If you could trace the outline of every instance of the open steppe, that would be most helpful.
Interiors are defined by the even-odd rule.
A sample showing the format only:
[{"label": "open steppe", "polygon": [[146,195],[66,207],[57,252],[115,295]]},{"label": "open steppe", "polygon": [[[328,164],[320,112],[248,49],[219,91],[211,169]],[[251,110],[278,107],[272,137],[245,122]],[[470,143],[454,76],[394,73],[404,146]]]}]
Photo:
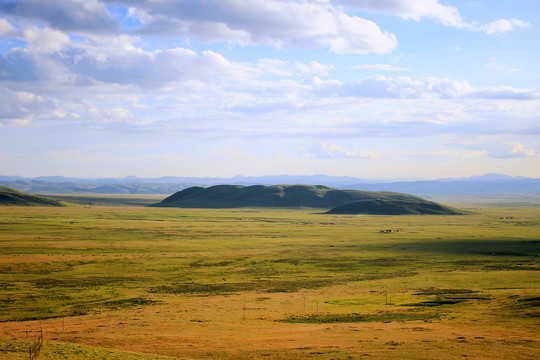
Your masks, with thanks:
[{"label": "open steppe", "polygon": [[42,333],[44,341],[38,359],[435,359],[532,359],[540,356],[540,206],[468,206],[469,215],[374,216],[324,215],[314,209],[191,209],[106,206],[32,207],[3,207],[0,212],[0,359],[29,359],[29,348]]}]

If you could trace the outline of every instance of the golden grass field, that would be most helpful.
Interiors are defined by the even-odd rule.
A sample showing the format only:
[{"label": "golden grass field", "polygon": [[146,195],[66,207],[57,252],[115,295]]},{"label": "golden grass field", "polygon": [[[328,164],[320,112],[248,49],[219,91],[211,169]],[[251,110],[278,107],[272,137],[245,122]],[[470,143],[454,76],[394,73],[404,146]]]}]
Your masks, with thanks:
[{"label": "golden grass field", "polygon": [[29,348],[43,334],[43,345],[37,359],[458,359],[534,359],[540,357],[540,207],[530,206],[480,206],[470,209],[474,214],[462,216],[344,216],[322,215],[313,210],[231,209],[217,210],[96,206],[73,206],[61,208],[29,207],[0,207],[0,359],[29,359]]}]

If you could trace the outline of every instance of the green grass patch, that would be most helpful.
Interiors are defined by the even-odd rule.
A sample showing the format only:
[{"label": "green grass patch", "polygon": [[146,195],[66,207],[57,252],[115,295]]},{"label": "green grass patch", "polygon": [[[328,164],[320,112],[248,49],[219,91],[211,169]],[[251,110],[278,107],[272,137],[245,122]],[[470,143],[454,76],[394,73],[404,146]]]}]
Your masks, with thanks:
[{"label": "green grass patch", "polygon": [[326,313],[322,314],[294,315],[280,321],[288,323],[314,323],[318,324],[329,323],[348,323],[371,322],[413,321],[419,321],[440,318],[440,314],[432,312],[381,312],[374,314],[346,313],[347,314],[330,314]]},{"label": "green grass patch", "polygon": [[194,283],[186,283],[170,285],[163,285],[149,289],[150,293],[180,294],[227,294],[245,291],[254,291],[271,293],[276,292],[291,292],[306,289],[312,289],[324,287],[335,283],[335,280],[329,279],[300,279],[296,280],[261,280],[253,282],[225,283],[208,284]]},{"label": "green grass patch", "polygon": [[431,287],[432,288],[419,289],[413,294],[416,295],[440,295],[461,294],[473,294],[478,292],[479,291],[468,289],[443,289]]},{"label": "green grass patch", "polygon": [[[340,216],[314,214],[305,210],[247,209],[188,209],[141,207],[5,207],[0,215],[0,285],[1,293],[0,321],[53,317],[74,313],[93,313],[104,302],[137,297],[156,299],[170,295],[210,295],[255,292],[270,294],[310,291],[338,285],[370,287],[379,292],[390,284],[401,284],[405,293],[417,292],[423,295],[472,298],[479,287],[493,287],[494,283],[483,282],[482,275],[491,273],[498,276],[500,286],[515,287],[516,281],[533,281],[521,276],[540,270],[539,214],[533,208],[513,209],[489,208],[482,213],[464,216]],[[431,281],[427,274],[448,274],[453,280],[442,283]],[[473,280],[463,281],[463,274],[476,273]],[[500,220],[499,214],[513,216],[512,222]],[[400,229],[399,233],[381,233],[381,229]]]},{"label": "green grass patch", "polygon": [[460,303],[467,301],[463,299],[456,299],[440,298],[438,299],[425,301],[414,303],[403,304],[400,306],[419,307],[433,307],[445,305],[452,305]]}]

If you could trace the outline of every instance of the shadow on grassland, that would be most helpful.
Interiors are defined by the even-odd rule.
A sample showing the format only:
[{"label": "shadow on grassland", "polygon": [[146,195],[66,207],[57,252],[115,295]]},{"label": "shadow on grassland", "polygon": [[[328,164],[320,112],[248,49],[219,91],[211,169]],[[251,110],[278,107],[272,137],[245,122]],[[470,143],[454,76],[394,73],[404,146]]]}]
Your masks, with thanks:
[{"label": "shadow on grassland", "polygon": [[449,256],[446,262],[462,267],[469,268],[477,268],[487,270],[540,270],[540,240],[480,240],[473,239],[469,240],[446,240],[408,243],[398,243],[392,244],[401,251],[420,252],[445,255]]},{"label": "shadow on grassland", "polygon": [[420,242],[400,243],[394,243],[392,246],[401,250],[455,254],[487,255],[525,257],[540,257],[540,240],[480,240],[476,239],[464,240],[449,240],[424,241]]}]

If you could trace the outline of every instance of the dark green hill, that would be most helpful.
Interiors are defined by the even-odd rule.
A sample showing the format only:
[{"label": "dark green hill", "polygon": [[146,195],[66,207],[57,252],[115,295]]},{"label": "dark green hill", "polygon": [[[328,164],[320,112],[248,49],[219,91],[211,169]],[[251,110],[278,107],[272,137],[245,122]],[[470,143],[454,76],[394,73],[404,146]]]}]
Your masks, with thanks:
[{"label": "dark green hill", "polygon": [[0,206],[65,206],[60,202],[55,200],[40,196],[26,193],[6,187],[0,185]]},{"label": "dark green hill", "polygon": [[385,215],[403,215],[410,214],[414,215],[425,214],[448,215],[460,215],[465,213],[462,211],[433,202],[421,199],[422,201],[385,200],[380,199],[373,200],[362,200],[338,206],[327,212],[329,214],[362,214]]},{"label": "dark green hill", "polygon": [[371,192],[355,190],[341,190],[319,185],[286,185],[266,186],[258,185],[252,186],[230,185],[219,185],[206,188],[200,187],[192,187],[178,192],[168,197],[159,203],[151,205],[157,207],[204,208],[268,207],[288,207],[331,208],[359,201],[390,201],[410,204],[411,210],[419,204],[436,204],[412,195],[388,192]]}]

